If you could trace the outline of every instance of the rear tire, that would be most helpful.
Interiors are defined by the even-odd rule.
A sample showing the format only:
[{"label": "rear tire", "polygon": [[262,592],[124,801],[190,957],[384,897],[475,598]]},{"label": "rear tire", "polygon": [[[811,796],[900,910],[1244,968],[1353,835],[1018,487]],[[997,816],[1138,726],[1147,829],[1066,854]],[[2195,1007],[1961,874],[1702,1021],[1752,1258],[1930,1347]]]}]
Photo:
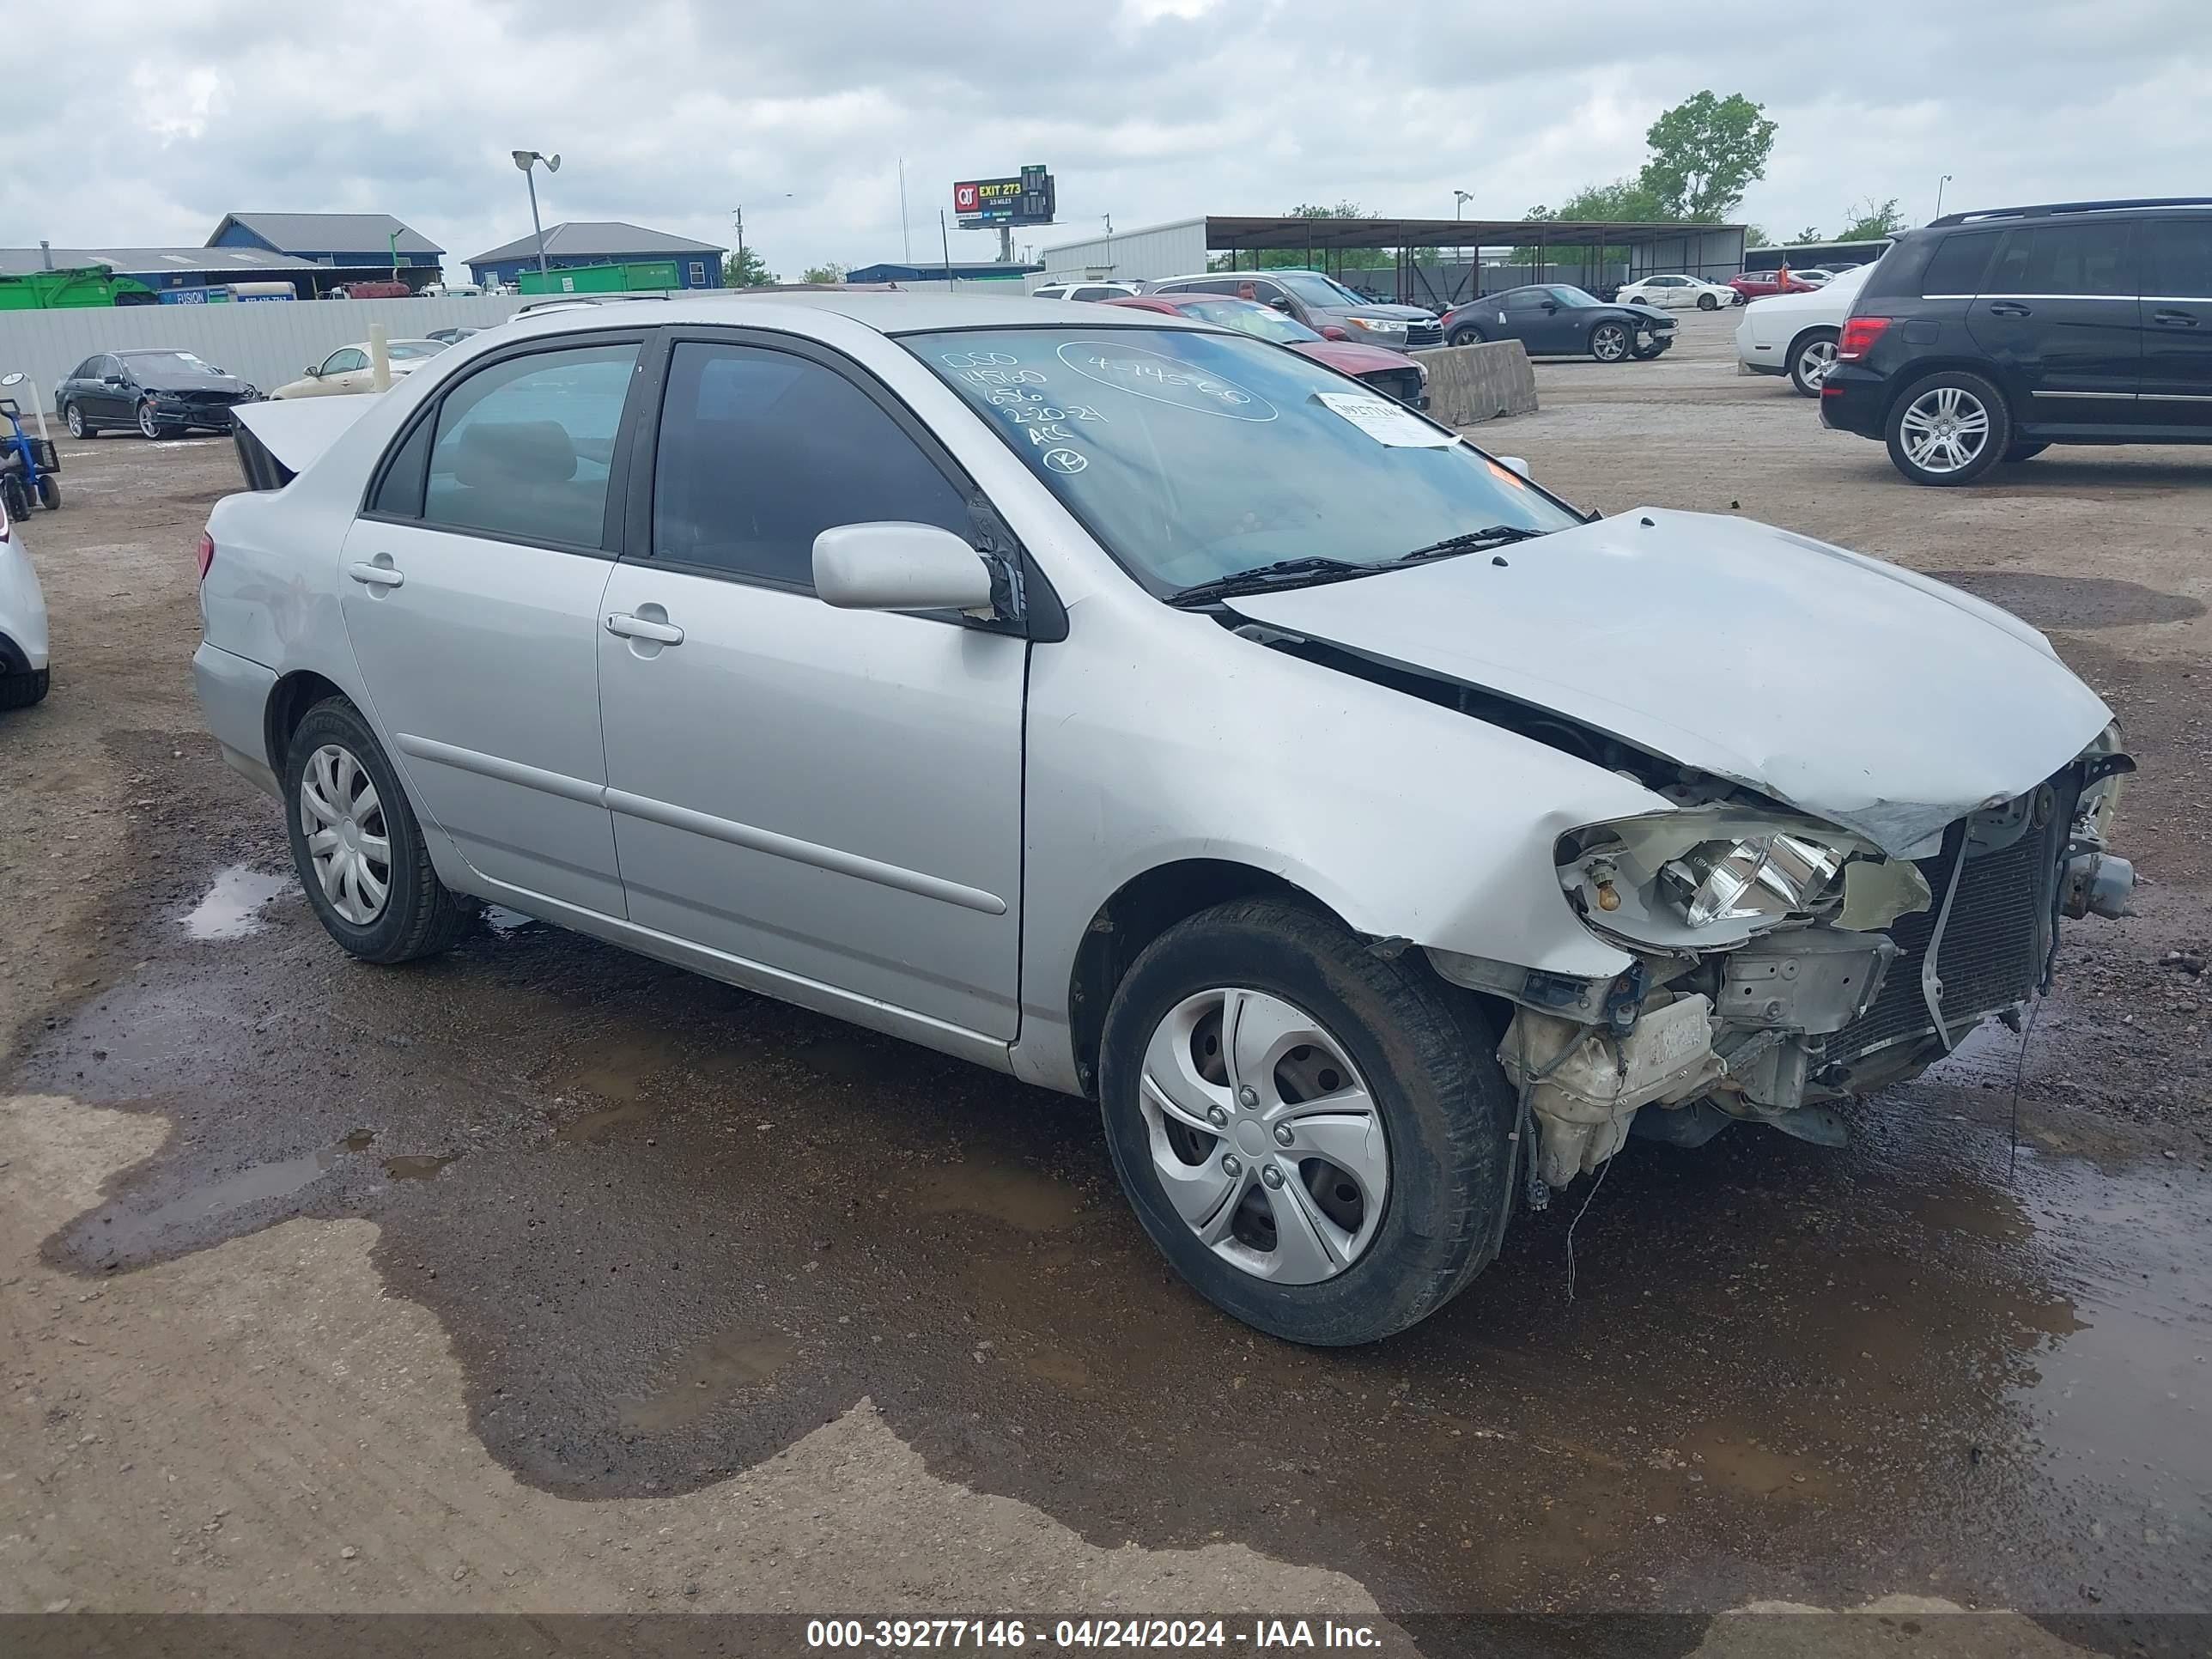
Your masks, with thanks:
[{"label": "rear tire", "polygon": [[[1139,1222],[1172,1265],[1200,1293],[1247,1324],[1287,1340],[1325,1346],[1369,1343],[1410,1327],[1444,1305],[1492,1259],[1511,1194],[1516,1100],[1494,1054],[1496,1039],[1473,1000],[1437,981],[1418,951],[1382,958],[1333,920],[1295,902],[1273,897],[1232,901],[1182,921],[1146,947],[1115,991],[1101,1048],[1100,1099],[1109,1151]],[[1249,1021],[1291,1015],[1231,1073],[1239,1046],[1214,1023],[1210,1047],[1205,1019],[1185,1030],[1188,1011],[1217,995],[1253,1010]],[[1346,1147],[1342,1167],[1314,1155],[1298,1127],[1289,1140],[1253,1131],[1269,1121],[1271,1102],[1344,1101],[1352,1115],[1287,1120],[1317,1126],[1311,1145]],[[1161,1080],[1222,1117],[1168,1121],[1150,1078],[1164,1072],[1164,1055],[1196,1068]],[[1319,1210],[1335,1225],[1322,1277],[1298,1268],[1320,1258],[1280,1230]],[[1185,1219],[1209,1181],[1233,1195],[1212,1212],[1235,1224]],[[1353,1200],[1355,1179],[1381,1191],[1370,1217],[1364,1192]],[[1317,1127],[1330,1119],[1351,1137],[1325,1143]],[[1218,1082],[1191,1081],[1212,1062],[1223,1073]],[[1311,1093],[1299,1083],[1300,1067],[1314,1068]],[[1248,1103],[1240,1085],[1255,1082],[1259,1098]],[[1163,1173],[1185,1189],[1171,1199]],[[1350,1078],[1331,1070],[1340,1054]],[[1229,1170],[1231,1157],[1254,1166]]]},{"label": "rear tire", "polygon": [[91,425],[83,414],[80,406],[73,401],[65,406],[64,412],[65,425],[73,439],[88,440],[98,436],[98,428]]},{"label": "rear tire", "polygon": [[2050,446],[2045,441],[2018,441],[2012,443],[2006,450],[2002,459],[2002,464],[2013,465],[2027,461],[2043,452]]},{"label": "rear tire", "polygon": [[1454,330],[1448,343],[1455,347],[1486,343],[1487,337],[1480,327],[1473,325],[1463,325]]},{"label": "rear tire", "polygon": [[0,710],[12,710],[28,707],[41,702],[47,695],[50,685],[50,670],[40,669],[29,672],[0,675]]},{"label": "rear tire", "polygon": [[[343,949],[362,960],[391,965],[444,952],[458,940],[472,918],[474,907],[441,884],[431,864],[424,836],[394,769],[355,705],[341,696],[319,702],[301,720],[286,752],[283,798],[294,866],[317,918]],[[327,859],[356,852],[366,870],[326,880]],[[310,842],[326,834],[337,837],[320,850]],[[337,757],[325,771],[318,757]]]},{"label": "rear tire", "polygon": [[2013,422],[2001,391],[1984,377],[1962,370],[1942,370],[1911,383],[1893,404],[1886,425],[1887,445],[1894,466],[1911,483],[1952,488],[1972,483],[1987,472],[2010,447]]}]

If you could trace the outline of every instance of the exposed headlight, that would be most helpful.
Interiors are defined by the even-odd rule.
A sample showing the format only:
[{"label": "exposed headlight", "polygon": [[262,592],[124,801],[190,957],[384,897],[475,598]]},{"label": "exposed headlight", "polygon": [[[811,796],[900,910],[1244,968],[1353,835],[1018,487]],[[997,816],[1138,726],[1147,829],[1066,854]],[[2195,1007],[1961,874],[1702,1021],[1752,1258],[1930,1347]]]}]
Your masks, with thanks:
[{"label": "exposed headlight", "polygon": [[1692,927],[1705,927],[1720,921],[1781,916],[1808,909],[1827,891],[1842,869],[1844,857],[1834,850],[1799,836],[1778,831],[1731,842],[1705,842],[1661,867],[1661,884],[1681,906]]}]

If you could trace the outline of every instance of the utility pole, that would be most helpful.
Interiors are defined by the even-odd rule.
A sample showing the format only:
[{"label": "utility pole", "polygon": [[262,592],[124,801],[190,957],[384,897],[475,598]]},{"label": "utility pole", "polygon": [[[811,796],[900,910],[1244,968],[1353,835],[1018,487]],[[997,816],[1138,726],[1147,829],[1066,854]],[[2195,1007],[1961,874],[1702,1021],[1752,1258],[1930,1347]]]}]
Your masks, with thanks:
[{"label": "utility pole", "polygon": [[1935,217],[1938,218],[1942,217],[1944,187],[1954,177],[1947,173],[1939,178]]},{"label": "utility pole", "polygon": [[902,156],[898,162],[898,181],[902,224],[902,257],[905,263],[910,266],[912,263],[910,226]]},{"label": "utility pole", "polygon": [[514,165],[525,173],[528,185],[537,249],[538,270],[543,276],[548,270],[544,239],[534,184],[534,165],[543,162],[550,174],[557,173],[562,160],[558,153],[548,157],[534,150],[516,149],[510,153]]},{"label": "utility pole", "polygon": [[954,280],[949,253],[949,238],[945,211],[940,208],[940,238],[945,281],[949,293]]}]

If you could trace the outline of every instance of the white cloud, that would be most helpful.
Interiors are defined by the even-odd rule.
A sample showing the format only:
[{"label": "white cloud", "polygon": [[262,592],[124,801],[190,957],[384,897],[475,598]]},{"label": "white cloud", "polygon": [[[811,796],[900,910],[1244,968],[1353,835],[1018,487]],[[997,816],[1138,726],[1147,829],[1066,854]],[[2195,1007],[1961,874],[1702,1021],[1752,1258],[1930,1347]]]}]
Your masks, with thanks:
[{"label": "white cloud", "polygon": [[[1707,16],[1632,0],[1589,0],[1576,9],[1407,0],[1378,11],[1328,0],[1135,0],[1078,7],[868,0],[785,6],[693,0],[382,0],[378,5],[271,9],[259,0],[110,0],[40,12],[41,61],[125,64],[130,107],[120,115],[101,76],[58,76],[9,110],[14,129],[52,134],[36,169],[0,174],[0,242],[198,242],[227,210],[390,210],[461,257],[527,232],[527,199],[506,153],[517,145],[563,154],[562,173],[539,181],[546,220],[617,217],[724,243],[742,203],[748,240],[787,274],[830,258],[859,264],[900,253],[897,162],[905,158],[915,252],[934,252],[952,180],[1044,161],[1057,174],[1064,226],[1022,234],[1042,246],[1086,234],[1109,212],[1122,228],[1200,212],[1258,213],[1347,198],[1392,214],[1449,216],[1455,186],[1475,192],[1469,213],[1499,218],[1637,168],[1644,127],[1664,107],[1703,88],[1749,94],[1781,125],[1766,178],[1747,195],[1744,215],[1777,233],[1839,223],[1856,200],[1894,197],[1923,218],[1948,172],[1947,206],[2203,189],[2203,134],[2212,131],[2212,8],[2203,0],[1858,0],[1850,8],[1773,5]],[[984,257],[996,239],[951,233],[954,257]]]}]

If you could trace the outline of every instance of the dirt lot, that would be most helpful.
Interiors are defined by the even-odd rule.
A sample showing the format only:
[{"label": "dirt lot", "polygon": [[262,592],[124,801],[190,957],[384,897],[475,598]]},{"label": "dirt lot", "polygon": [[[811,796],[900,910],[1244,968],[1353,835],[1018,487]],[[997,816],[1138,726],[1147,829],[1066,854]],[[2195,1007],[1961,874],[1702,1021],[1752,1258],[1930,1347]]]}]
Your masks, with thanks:
[{"label": "dirt lot", "polygon": [[1477,434],[1573,500],[1745,514],[1946,575],[2036,622],[2123,717],[2143,769],[2124,805],[2123,842],[2147,878],[2136,919],[2069,927],[2057,995],[2035,1025],[2011,1152],[2016,1038],[1989,1031],[1927,1078],[1864,1104],[1841,1153],[1743,1129],[1694,1154],[1632,1142],[1566,1245],[1582,1190],[1516,1231],[1504,1259],[1441,1317],[1378,1350],[1327,1354],[1275,1346],[1224,1322],[1172,1282],[1123,1208],[1088,1108],[496,913],[451,959],[395,972],[343,962],[290,885],[276,810],[219,766],[192,705],[193,538],[236,469],[227,443],[64,443],[66,509],[28,526],[54,617],[53,694],[0,727],[0,1610],[1104,1610],[1672,1611],[1692,1615],[1637,1650],[1739,1650],[1722,1607],[1889,1603],[1880,1651],[1909,1643],[1931,1607],[2015,1608],[2036,1622],[1976,1626],[1996,1652],[2124,1651],[2172,1631],[2110,1616],[2212,1609],[2212,1119],[2206,1106],[2212,891],[2203,682],[2212,653],[2212,450],[2055,451],[1963,493],[1908,488],[1875,445],[1825,432],[1784,382],[1735,376],[1727,319],[1688,315],[1680,352],[1653,364],[1540,366],[1541,412]]}]

